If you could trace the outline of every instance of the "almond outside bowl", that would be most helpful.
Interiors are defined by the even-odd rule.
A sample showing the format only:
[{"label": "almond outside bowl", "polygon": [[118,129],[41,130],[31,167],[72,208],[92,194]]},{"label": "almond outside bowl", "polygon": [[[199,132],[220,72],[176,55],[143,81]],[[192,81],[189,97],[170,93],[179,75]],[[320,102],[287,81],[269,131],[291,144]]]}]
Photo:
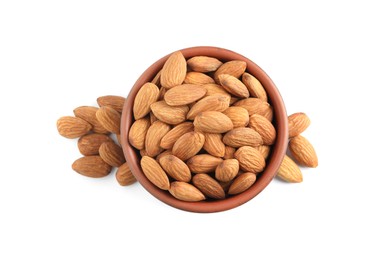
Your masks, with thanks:
[{"label": "almond outside bowl", "polygon": [[286,152],[288,137],[288,124],[285,106],[281,96],[278,90],[268,75],[262,69],[249,59],[239,54],[232,51],[216,47],[192,47],[181,50],[186,60],[194,56],[207,56],[214,57],[222,61],[241,60],[247,62],[247,71],[254,76],[260,81],[267,92],[270,104],[273,106],[274,114],[274,118],[273,122],[277,132],[277,137],[270,156],[267,161],[267,165],[263,173],[259,174],[256,182],[247,190],[240,194],[221,200],[194,202],[187,202],[181,201],[175,198],[167,191],[161,190],[154,185],[147,179],[142,170],[140,164],[140,155],[138,151],[130,145],[128,138],[129,130],[134,121],[133,114],[133,107],[135,96],[144,83],[152,81],[157,72],[162,69],[163,65],[170,54],[157,61],[147,69],[144,72],[135,83],[130,92],[124,106],[121,121],[121,138],[123,150],[128,164],[133,174],[142,186],[155,197],[160,200],[169,205],[179,209],[192,212],[209,213],[228,210],[239,206],[249,201],[261,192],[272,180],[276,174]]}]

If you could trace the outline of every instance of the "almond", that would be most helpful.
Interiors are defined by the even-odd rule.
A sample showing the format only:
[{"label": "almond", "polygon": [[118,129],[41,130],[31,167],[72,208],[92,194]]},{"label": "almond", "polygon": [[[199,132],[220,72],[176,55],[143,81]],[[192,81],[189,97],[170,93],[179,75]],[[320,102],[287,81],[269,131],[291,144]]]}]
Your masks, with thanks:
[{"label": "almond", "polygon": [[191,173],[187,165],[181,160],[177,157],[173,155],[166,155],[162,157],[161,157],[159,161],[160,164],[167,174],[174,179],[178,181],[190,182],[191,178]]},{"label": "almond", "polygon": [[292,138],[291,137],[289,144],[289,149],[294,159],[301,165],[314,168],[318,166],[318,158],[316,153],[315,150],[310,142],[304,137],[300,135],[297,136]]},{"label": "almond", "polygon": [[160,78],[160,82],[162,87],[168,88],[168,89],[178,85],[181,85],[184,80],[186,76],[187,70],[187,64],[183,54],[179,51],[172,53],[166,61],[163,67]]},{"label": "almond", "polygon": [[176,198],[183,201],[194,202],[198,201],[205,200],[205,196],[197,188],[190,184],[185,182],[175,181],[176,182],[172,182],[170,188],[169,192]]},{"label": "almond", "polygon": [[161,139],[160,146],[164,149],[171,149],[176,141],[183,135],[186,133],[191,132],[193,131],[194,127],[192,122],[185,122],[177,125],[172,129]]},{"label": "almond", "polygon": [[168,131],[170,131],[170,126],[160,121],[157,121],[151,125],[148,130],[146,135],[145,142],[145,149],[148,156],[153,157],[157,156],[157,155],[163,151],[163,150],[160,146],[161,139],[165,136]]},{"label": "almond", "polygon": [[234,155],[236,151],[236,149],[230,146],[225,146],[225,153],[223,157],[225,159],[233,159],[234,157]]},{"label": "almond", "polygon": [[249,116],[248,112],[245,108],[241,107],[237,107],[233,106],[226,109],[223,113],[224,114],[229,117],[233,124],[234,128],[240,127],[244,127],[248,125],[249,121]]},{"label": "almond", "polygon": [[81,137],[78,141],[78,148],[81,154],[86,156],[93,155],[98,155],[99,153],[99,149],[102,143],[107,142],[113,142],[113,140],[108,136],[103,134],[99,134],[93,133],[94,134],[89,134]]},{"label": "almond", "polygon": [[106,96],[102,96],[98,98],[97,97],[97,102],[100,107],[104,106],[108,106],[113,108],[114,109],[119,113],[123,113],[122,112],[125,102],[126,99],[124,97],[112,95],[108,95]]},{"label": "almond", "polygon": [[239,162],[240,168],[248,172],[258,173],[263,171],[266,165],[265,160],[261,153],[256,149],[250,146],[244,146],[240,148],[235,152],[235,157]]},{"label": "almond", "polygon": [[99,149],[99,152],[100,156],[105,162],[114,167],[118,167],[122,165],[125,161],[125,159],[122,148],[116,144],[112,141],[108,142],[106,142],[102,143]]},{"label": "almond", "polygon": [[238,127],[226,133],[223,138],[223,143],[232,147],[237,148],[243,146],[258,146],[263,144],[263,141],[259,133],[253,129],[245,127]]},{"label": "almond", "polygon": [[193,72],[188,72],[184,81],[184,83],[189,84],[203,85],[206,84],[213,84],[215,83],[214,79],[203,73],[197,72],[195,72],[191,71]]},{"label": "almond", "polygon": [[293,160],[286,155],[285,156],[282,162],[278,171],[277,176],[284,180],[288,182],[294,183],[298,183],[303,181],[303,177],[301,172],[299,168]]},{"label": "almond", "polygon": [[165,93],[164,98],[165,102],[170,106],[180,106],[189,104],[194,102],[200,99],[206,94],[206,90],[203,88],[199,86],[191,84],[184,84],[172,88]]},{"label": "almond", "polygon": [[230,182],[219,182],[220,185],[225,192],[226,193],[228,193],[229,188],[231,185],[233,181],[228,181]]},{"label": "almond", "polygon": [[157,161],[152,158],[148,156],[143,156],[140,162],[142,170],[149,181],[153,183],[154,185],[163,190],[167,190],[171,187],[170,186],[169,180],[166,174],[159,164],[158,165]]},{"label": "almond", "polygon": [[150,122],[150,124],[152,124],[157,121],[158,121],[157,117],[155,117],[155,116],[151,111],[149,114]]},{"label": "almond", "polygon": [[160,163],[160,159],[165,156],[168,155],[172,155],[172,151],[170,150],[166,150],[164,151],[158,155],[157,154],[156,160],[159,164]]},{"label": "almond", "polygon": [[220,181],[223,182],[228,182],[234,179],[237,175],[239,171],[239,164],[238,160],[234,159],[226,159],[218,165],[215,171],[215,178]]},{"label": "almond", "polygon": [[168,89],[164,87],[161,87],[159,91],[159,95],[157,100],[160,101],[164,99],[164,96]]},{"label": "almond", "polygon": [[170,106],[164,101],[160,101],[156,102],[151,105],[151,109],[154,115],[160,120],[168,124],[174,125],[179,124],[185,121],[186,119],[187,114],[189,110],[188,106]]},{"label": "almond", "polygon": [[217,70],[214,75],[214,78],[217,83],[219,83],[219,81],[218,76],[222,74],[228,74],[238,78],[245,72],[247,66],[246,62],[238,60],[234,60],[232,61],[226,62],[220,66]]},{"label": "almond", "polygon": [[131,172],[131,171],[127,163],[123,163],[117,170],[116,175],[116,179],[118,183],[122,186],[127,186],[132,184],[136,182],[137,181],[136,179]]},{"label": "almond", "polygon": [[151,82],[152,83],[159,87],[161,86],[160,81],[161,71],[163,70],[160,70],[154,77]]},{"label": "almond", "polygon": [[156,102],[159,96],[159,89],[155,84],[151,83],[145,83],[139,90],[134,100],[133,111],[135,120],[139,119],[146,116],[151,110],[151,107],[150,107],[152,103]]},{"label": "almond", "polygon": [[255,114],[249,117],[249,126],[258,132],[262,138],[263,142],[265,145],[269,145],[273,144],[276,138],[276,131],[274,127],[271,122],[261,115]]},{"label": "almond", "polygon": [[107,134],[109,133],[100,123],[97,119],[96,117],[96,113],[98,109],[97,107],[87,106],[81,106],[74,109],[74,115],[86,121],[92,125],[92,131],[94,131],[96,133],[103,134]]},{"label": "almond", "polygon": [[234,106],[237,106],[245,108],[250,116],[254,114],[258,114],[263,116],[269,120],[271,123],[273,116],[273,111],[271,106],[266,102],[258,98],[246,98],[248,99],[243,99],[235,103]]},{"label": "almond", "polygon": [[225,95],[231,98],[231,96],[226,90],[222,88],[222,86],[215,84],[206,84],[202,86],[205,90],[206,88],[206,96],[209,96],[217,94]]},{"label": "almond", "polygon": [[265,159],[265,161],[268,157],[270,153],[271,149],[271,147],[267,145],[261,145],[255,148],[262,154]]},{"label": "almond", "polygon": [[267,95],[265,90],[262,85],[258,80],[257,78],[256,78],[252,75],[248,73],[244,73],[242,76],[242,81],[247,88],[251,96],[258,98],[266,102],[267,102]]},{"label": "almond", "polygon": [[235,96],[243,98],[248,98],[249,96],[249,92],[247,88],[240,80],[235,77],[228,74],[222,74],[218,76],[218,77],[220,85],[228,92],[234,95]]},{"label": "almond", "polygon": [[225,110],[229,107],[230,98],[229,96],[217,94],[217,95],[208,96],[200,100],[194,105],[192,107],[188,113],[187,115],[187,119],[192,120],[196,117],[199,113],[207,111],[216,111],[221,112]]},{"label": "almond", "polygon": [[205,196],[216,199],[224,199],[225,197],[225,193],[223,189],[217,181],[208,175],[206,174],[197,174],[193,177],[192,181],[195,187],[197,187]]},{"label": "almond", "polygon": [[200,151],[204,144],[205,138],[203,134],[202,133],[194,132],[190,132],[181,136],[175,143],[172,149],[172,153],[176,156],[183,161],[184,161],[190,158],[195,155]]},{"label": "almond", "polygon": [[288,117],[289,137],[290,138],[294,137],[301,134],[303,132],[307,129],[311,122],[308,116],[304,113],[294,113]]},{"label": "almond", "polygon": [[116,138],[119,145],[122,146],[121,134],[120,136],[120,134],[116,134]]},{"label": "almond", "polygon": [[64,137],[73,139],[84,135],[89,132],[92,128],[92,126],[86,121],[80,118],[76,117],[69,116],[65,116],[58,119],[57,124],[57,128],[60,135]]},{"label": "almond", "polygon": [[228,117],[222,113],[217,111],[206,111],[197,115],[194,120],[194,126],[201,131],[208,133],[223,133],[229,131],[233,128],[233,124],[229,117]]},{"label": "almond", "polygon": [[218,164],[222,163],[222,159],[208,154],[201,154],[191,157],[187,162],[187,164],[192,173],[205,173],[214,172]]},{"label": "almond", "polygon": [[96,116],[98,120],[104,128],[110,132],[117,134],[120,134],[120,125],[121,115],[114,108],[107,106],[102,106],[97,110],[96,115]]},{"label": "almond", "polygon": [[145,149],[143,149],[139,151],[140,155],[143,157],[144,156],[148,156],[148,154]]},{"label": "almond", "polygon": [[100,156],[95,155],[93,156],[88,156],[82,157],[76,160],[72,165],[72,169],[82,175],[89,177],[98,178],[106,176],[111,172],[112,167],[103,160]]},{"label": "almond", "polygon": [[222,64],[222,62],[215,58],[204,56],[197,56],[190,58],[187,62],[188,67],[192,69],[191,70],[198,72],[203,72],[203,73],[207,72],[211,72],[217,70]]},{"label": "almond", "polygon": [[203,135],[205,136],[205,140],[203,148],[210,154],[217,157],[223,157],[225,153],[225,145],[222,141],[222,134],[206,133]]},{"label": "almond", "polygon": [[250,172],[248,172],[240,175],[234,180],[229,189],[228,194],[233,195],[241,193],[248,189],[255,183],[256,179],[256,175]]},{"label": "almond", "polygon": [[129,143],[134,147],[140,150],[144,149],[145,145],[145,140],[146,134],[150,126],[150,122],[149,118],[143,118],[136,120],[132,125],[129,131],[128,140],[129,138]]}]

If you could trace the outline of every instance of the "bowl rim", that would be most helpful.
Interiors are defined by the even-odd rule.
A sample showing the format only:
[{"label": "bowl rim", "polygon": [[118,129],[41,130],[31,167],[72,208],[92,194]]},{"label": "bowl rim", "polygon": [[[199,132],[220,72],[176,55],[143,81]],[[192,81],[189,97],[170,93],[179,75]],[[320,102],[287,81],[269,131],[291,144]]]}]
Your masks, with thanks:
[{"label": "bowl rim", "polygon": [[237,60],[244,60],[247,64],[247,71],[258,79],[266,90],[269,101],[273,108],[273,119],[277,133],[277,137],[267,163],[265,170],[251,187],[251,188],[237,195],[231,196],[222,200],[211,201],[189,202],[182,201],[175,198],[167,191],[161,190],[149,181],[145,176],[140,166],[140,161],[136,149],[131,146],[128,139],[128,134],[131,126],[134,120],[133,115],[133,105],[135,97],[141,86],[148,82],[150,82],[162,67],[166,60],[173,52],[158,60],[145,70],[135,83],[132,88],[126,100],[121,117],[121,139],[122,147],[126,160],[131,171],[135,177],[144,188],[155,197],[165,203],[173,207],[190,212],[208,213],[224,211],[237,207],[247,202],[255,197],[264,190],[275,176],[286,152],[288,140],[288,125],[286,109],[282,98],[277,88],[271,79],[259,66],[249,59],[242,55],[227,49],[209,46],[198,46],[179,50],[187,59],[194,56],[208,56],[217,58],[222,61]]}]

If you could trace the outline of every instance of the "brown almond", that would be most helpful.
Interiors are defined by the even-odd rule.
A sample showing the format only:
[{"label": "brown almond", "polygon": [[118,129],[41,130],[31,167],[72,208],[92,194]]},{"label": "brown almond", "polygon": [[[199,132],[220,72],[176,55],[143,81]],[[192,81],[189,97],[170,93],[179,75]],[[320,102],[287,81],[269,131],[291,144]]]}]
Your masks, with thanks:
[{"label": "brown almond", "polygon": [[190,69],[197,72],[204,72],[202,73],[208,72],[212,72],[217,70],[222,64],[222,62],[217,59],[212,57],[202,56],[195,56],[187,60],[187,64]]},{"label": "brown almond", "polygon": [[59,118],[57,122],[57,129],[60,135],[67,138],[71,138],[71,139],[80,137],[88,133],[92,128],[92,126],[86,121],[80,118],[76,117],[69,116],[66,116]]},{"label": "brown almond", "polygon": [[292,138],[291,137],[289,144],[289,149],[294,159],[301,165],[314,168],[318,166],[318,158],[314,148],[310,142],[304,137],[300,135],[297,136]]},{"label": "brown almond", "polygon": [[211,155],[218,157],[223,157],[225,153],[225,145],[222,141],[222,135],[220,134],[208,133],[204,133],[205,139],[204,145],[203,148]]},{"label": "brown almond", "polygon": [[160,163],[160,159],[165,156],[168,155],[172,155],[172,151],[170,150],[166,150],[161,153],[157,155],[156,160],[159,164]]},{"label": "brown almond", "polygon": [[214,79],[203,73],[191,71],[186,74],[186,77],[184,81],[185,84],[191,84],[200,85],[209,84],[213,84],[215,83]]},{"label": "brown almond", "polygon": [[233,129],[233,124],[229,117],[228,117],[222,113],[217,111],[204,111],[206,112],[202,112],[195,117],[194,122],[194,126],[201,131],[208,133],[224,133]]},{"label": "brown almond", "polygon": [[200,100],[194,105],[191,108],[187,115],[187,119],[192,120],[196,117],[199,113],[207,111],[216,111],[221,112],[225,110],[229,107],[230,97],[226,95],[225,95],[215,94],[217,95],[208,96]]},{"label": "brown almond", "polygon": [[254,146],[252,147],[258,146],[263,144],[263,141],[259,133],[253,129],[246,127],[239,127],[233,129],[225,134],[223,138],[223,143],[229,146],[236,148],[243,146]]},{"label": "brown almond", "polygon": [[245,108],[241,107],[237,107],[233,106],[226,109],[223,113],[224,114],[229,117],[233,124],[234,128],[240,127],[244,127],[248,125],[249,121],[249,116],[248,112]]},{"label": "brown almond", "polygon": [[247,88],[251,96],[258,98],[266,102],[267,102],[267,94],[261,83],[259,82],[257,78],[256,78],[252,75],[248,73],[244,73],[242,76],[242,81]]},{"label": "brown almond", "polygon": [[225,159],[233,159],[234,157],[234,155],[236,151],[236,149],[230,146],[227,146],[226,144],[225,149],[225,153],[223,157]]},{"label": "brown almond", "polygon": [[219,83],[219,81],[218,76],[222,74],[228,74],[238,78],[245,72],[247,66],[246,62],[238,60],[234,60],[232,61],[226,62],[221,65],[217,70],[214,75],[214,78],[217,83]]},{"label": "brown almond", "polygon": [[294,137],[301,134],[303,132],[307,129],[311,122],[308,116],[304,113],[295,113],[289,116],[288,117],[289,137],[290,138]]},{"label": "brown almond", "polygon": [[248,98],[249,96],[249,92],[247,88],[240,80],[235,77],[228,74],[222,74],[218,76],[218,77],[220,85],[228,92],[237,97],[244,98]]},{"label": "brown almond", "polygon": [[111,171],[112,167],[103,160],[100,156],[96,155],[92,156],[88,156],[82,157],[76,160],[72,165],[72,169],[78,173],[85,176],[94,178],[98,178],[107,176]]},{"label": "brown almond", "polygon": [[219,182],[220,186],[221,186],[225,193],[228,193],[229,188],[231,185],[233,181],[228,181],[230,182]]},{"label": "brown almond", "polygon": [[262,155],[257,149],[250,146],[244,146],[240,148],[235,152],[235,157],[239,162],[240,168],[248,172],[258,173],[263,171],[266,165],[264,157]]},{"label": "brown almond", "polygon": [[96,115],[96,116],[98,120],[104,128],[110,132],[117,134],[120,134],[120,125],[121,115],[114,108],[107,106],[102,106],[97,110]]},{"label": "brown almond", "polygon": [[225,95],[231,98],[231,95],[224,89],[220,85],[216,84],[206,84],[202,86],[205,90],[206,88],[206,96],[209,96],[217,94],[224,95]]},{"label": "brown almond", "polygon": [[159,93],[159,95],[157,100],[160,101],[164,99],[164,97],[165,93],[169,90],[167,88],[163,87],[161,87]]},{"label": "brown almond", "polygon": [[124,97],[112,95],[108,95],[106,96],[102,96],[97,98],[97,102],[100,107],[104,106],[108,106],[111,107],[121,114],[126,100]]},{"label": "brown almond", "polygon": [[197,189],[197,188],[190,184],[185,182],[176,181],[171,183],[169,191],[174,197],[180,200],[184,201],[193,202],[205,200],[205,197],[202,192]]},{"label": "brown almond", "polygon": [[270,121],[261,115],[255,114],[249,117],[249,126],[258,132],[262,138],[264,144],[267,145],[272,145],[274,142],[276,138],[276,131],[274,127]]},{"label": "brown almond", "polygon": [[90,124],[92,125],[92,131],[96,133],[103,134],[107,134],[109,133],[100,123],[97,119],[96,117],[96,113],[98,109],[97,107],[87,106],[81,106],[74,109],[74,115],[86,121]]},{"label": "brown almond", "polygon": [[303,181],[303,177],[300,169],[293,160],[286,155],[285,156],[282,162],[278,171],[277,176],[285,181],[293,183],[299,183]]},{"label": "brown almond", "polygon": [[194,130],[194,127],[192,122],[185,122],[177,125],[172,129],[161,139],[160,146],[164,149],[171,149],[176,141],[183,135],[186,133],[191,132]]},{"label": "brown almond", "polygon": [[143,157],[144,156],[148,156],[148,154],[145,149],[143,149],[139,151],[140,155]]},{"label": "brown almond", "polygon": [[152,104],[157,101],[159,94],[159,89],[155,84],[151,83],[145,83],[139,90],[134,100],[133,111],[134,116],[135,120],[145,117],[151,110],[151,104]]},{"label": "brown almond", "polygon": [[152,110],[149,114],[150,122],[150,124],[152,124],[156,121],[158,121],[157,117],[155,117],[153,113],[152,114]]},{"label": "brown almond", "polygon": [[240,100],[233,105],[245,108],[250,116],[254,114],[258,114],[263,116],[269,120],[271,123],[273,116],[273,112],[272,108],[269,103],[266,102],[258,98],[246,98],[248,99],[244,99]]},{"label": "brown almond", "polygon": [[180,106],[189,104],[194,102],[200,99],[206,94],[206,90],[200,86],[199,86],[192,84],[184,84],[172,88],[165,93],[164,98],[165,102],[170,106]]},{"label": "brown almond", "polygon": [[183,54],[179,51],[176,52],[172,53],[166,61],[164,65],[161,73],[160,80],[161,86],[162,86],[168,89],[178,85],[182,84],[186,76],[187,70],[187,64]]},{"label": "brown almond", "polygon": [[160,146],[161,139],[164,137],[171,128],[170,126],[160,121],[156,121],[149,127],[146,135],[145,142],[145,149],[148,156],[153,157],[157,156],[157,155],[163,151],[163,150]]},{"label": "brown almond", "polygon": [[250,172],[245,173],[241,174],[234,180],[229,189],[228,194],[233,195],[241,193],[248,189],[255,183],[256,179],[256,175]]},{"label": "brown almond", "polygon": [[107,142],[113,142],[113,141],[109,136],[102,134],[92,133],[94,134],[90,134],[80,137],[78,141],[78,148],[81,154],[86,156],[93,155],[98,155],[99,153],[99,149],[102,143]]},{"label": "brown almond", "polygon": [[186,119],[187,114],[189,110],[188,106],[170,106],[164,101],[159,101],[157,102],[156,102],[151,105],[151,109],[153,113],[157,118],[165,123],[173,125],[176,125],[181,123],[185,121]]},{"label": "brown almond", "polygon": [[116,173],[116,179],[118,183],[122,186],[127,186],[132,184],[136,182],[137,181],[135,177],[133,175],[127,163],[123,163],[117,170]]},{"label": "brown almond", "polygon": [[192,182],[196,188],[197,187],[205,196],[215,199],[224,199],[225,197],[225,193],[223,189],[217,181],[208,175],[206,174],[197,174],[193,177]]},{"label": "brown almond", "polygon": [[157,161],[152,158],[148,156],[143,156],[140,162],[142,170],[149,181],[153,183],[154,185],[163,190],[168,190],[170,187],[170,183],[168,178],[167,175],[162,168],[157,162]]},{"label": "brown almond", "polygon": [[196,173],[205,173],[214,172],[216,168],[223,160],[220,158],[207,154],[200,154],[192,157],[187,161],[187,164],[191,172]]},{"label": "brown almond", "polygon": [[176,156],[183,161],[184,161],[190,158],[195,155],[200,151],[204,144],[205,140],[205,138],[203,134],[198,132],[190,132],[181,136],[175,143],[172,149],[172,153]]},{"label": "brown almond", "polygon": [[99,152],[100,156],[105,162],[114,167],[118,167],[122,165],[125,161],[125,159],[122,148],[116,144],[112,141],[108,142],[106,142],[102,143],[99,149]]},{"label": "brown almond", "polygon": [[160,70],[155,76],[152,80],[151,83],[152,83],[159,87],[161,86],[160,82],[161,72],[163,70]]},{"label": "brown almond", "polygon": [[132,125],[129,131],[128,140],[129,138],[129,143],[134,147],[140,150],[144,149],[145,145],[145,140],[146,134],[150,126],[150,122],[149,118],[143,118],[136,120]]},{"label": "brown almond", "polygon": [[267,145],[261,145],[255,148],[262,154],[265,159],[265,161],[268,157],[270,153],[271,149],[271,147]]},{"label": "brown almond", "polygon": [[159,161],[160,164],[164,170],[169,176],[178,181],[190,182],[191,178],[191,173],[187,165],[181,160],[177,157],[173,155],[166,155],[162,157],[161,157]]},{"label": "brown almond", "polygon": [[234,159],[227,159],[223,161],[222,161],[217,167],[215,171],[215,178],[220,181],[223,182],[228,182],[234,179],[237,175],[239,171],[239,164],[238,160]]}]

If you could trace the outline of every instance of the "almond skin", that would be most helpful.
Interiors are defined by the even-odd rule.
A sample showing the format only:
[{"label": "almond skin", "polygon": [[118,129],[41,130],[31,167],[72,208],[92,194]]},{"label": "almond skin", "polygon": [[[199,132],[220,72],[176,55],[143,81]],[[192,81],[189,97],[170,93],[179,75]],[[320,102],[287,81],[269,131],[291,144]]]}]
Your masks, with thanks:
[{"label": "almond skin", "polygon": [[127,186],[132,184],[136,182],[137,181],[136,179],[131,172],[131,171],[127,163],[124,163],[117,169],[116,174],[116,179],[118,183],[122,186]]},{"label": "almond skin", "polygon": [[203,134],[198,132],[190,132],[181,136],[175,143],[172,149],[172,153],[176,156],[183,161],[185,161],[195,155],[200,151],[204,144],[205,140],[205,138]]},{"label": "almond skin", "polygon": [[255,183],[256,179],[256,175],[250,172],[248,172],[240,175],[234,180],[229,189],[228,194],[233,195],[241,193],[248,189]]},{"label": "almond skin", "polygon": [[81,137],[78,141],[78,148],[81,154],[87,156],[94,155],[98,155],[99,153],[99,149],[102,143],[107,142],[113,142],[113,140],[108,136],[103,134],[99,134],[93,133],[94,134],[89,134]]},{"label": "almond skin", "polygon": [[258,173],[263,171],[266,165],[265,160],[261,153],[256,149],[250,146],[244,146],[240,148],[235,152],[235,157],[239,162],[240,168],[248,172]]},{"label": "almond skin", "polygon": [[236,149],[230,146],[227,146],[226,144],[225,149],[225,153],[223,157],[225,159],[233,159],[234,157],[234,155],[236,151]]},{"label": "almond skin", "polygon": [[220,84],[226,91],[232,94],[237,97],[244,98],[248,98],[249,96],[249,92],[246,86],[238,79],[233,76],[226,74],[222,74],[218,76],[218,77]]},{"label": "almond skin", "polygon": [[205,173],[214,172],[216,168],[223,160],[220,158],[212,156],[208,154],[200,154],[192,157],[187,161],[187,165],[192,173]]},{"label": "almond skin", "polygon": [[129,143],[134,147],[139,150],[141,150],[145,148],[145,140],[146,134],[150,126],[150,122],[149,118],[143,118],[136,120],[132,125],[129,131]]},{"label": "almond skin", "polygon": [[267,145],[272,145],[274,142],[276,138],[276,131],[274,127],[271,122],[261,115],[255,114],[249,117],[249,126],[258,132],[259,134],[262,138],[264,144]]},{"label": "almond skin", "polygon": [[263,141],[259,133],[253,129],[245,127],[238,127],[226,133],[223,138],[223,143],[229,146],[236,148],[243,146],[258,146],[263,144]]},{"label": "almond skin", "polygon": [[188,106],[170,106],[164,101],[160,101],[156,102],[151,105],[151,109],[154,115],[160,120],[168,124],[175,125],[179,124],[185,121],[186,119],[187,114],[189,110]]},{"label": "almond skin", "polygon": [[96,133],[104,134],[108,134],[109,133],[100,123],[97,119],[96,117],[96,113],[98,109],[97,107],[87,106],[81,106],[74,109],[74,115],[86,121],[90,124],[92,125],[92,131]]},{"label": "almond skin", "polygon": [[60,118],[57,120],[57,128],[60,135],[64,137],[69,138],[71,139],[80,137],[88,133],[92,128],[92,126],[86,121],[80,118],[76,117],[69,116],[65,116]]},{"label": "almond skin", "polygon": [[215,94],[217,95],[208,96],[200,100],[194,105],[191,108],[187,115],[187,119],[191,120],[195,119],[195,118],[199,113],[207,111],[216,111],[220,112],[224,111],[229,107],[230,97],[226,95]]},{"label": "almond skin", "polygon": [[294,159],[301,165],[314,168],[318,166],[318,158],[314,148],[310,142],[304,137],[300,135],[297,136],[292,138],[291,137],[289,144],[289,149]]},{"label": "almond skin", "polygon": [[266,102],[258,98],[246,98],[248,99],[244,99],[240,100],[233,105],[245,108],[250,116],[254,114],[258,114],[263,116],[269,120],[271,123],[273,116],[273,112],[272,108],[269,103]]},{"label": "almond skin", "polygon": [[234,159],[229,159],[225,160],[218,165],[215,171],[215,178],[220,181],[223,182],[228,182],[234,179],[237,175],[239,171],[239,164],[238,160]]},{"label": "almond skin", "polygon": [[114,108],[118,113],[122,113],[123,108],[126,100],[124,97],[112,95],[108,95],[106,96],[102,96],[97,98],[97,102],[100,107],[104,106],[108,106]]},{"label": "almond skin", "polygon": [[288,117],[289,137],[290,138],[294,137],[301,134],[303,132],[307,129],[311,122],[308,116],[304,113],[295,113],[289,116]]},{"label": "almond skin", "polygon": [[266,145],[261,145],[255,148],[262,154],[266,161],[266,159],[267,159],[269,155],[271,150],[270,146]]},{"label": "almond skin", "polygon": [[148,114],[151,110],[150,105],[157,101],[159,94],[159,89],[155,84],[151,83],[145,83],[139,90],[134,100],[133,111],[134,116],[135,120],[142,118]]},{"label": "almond skin", "polygon": [[231,96],[226,90],[222,88],[222,86],[215,84],[206,84],[202,86],[205,90],[206,88],[206,96],[209,96],[217,94],[225,95],[231,98]]},{"label": "almond skin", "polygon": [[165,156],[168,155],[172,155],[172,151],[170,150],[166,150],[164,151],[158,155],[157,154],[156,160],[159,164],[160,163],[160,159]]},{"label": "almond skin", "polygon": [[152,83],[158,86],[159,87],[161,86],[160,82],[161,72],[163,70],[160,70],[152,80],[151,83]]},{"label": "almond skin", "polygon": [[163,150],[160,146],[161,139],[164,137],[171,128],[170,126],[160,121],[157,121],[151,125],[148,130],[146,135],[145,142],[145,149],[148,156],[153,157],[157,156],[157,155],[163,151]]},{"label": "almond skin", "polygon": [[153,183],[154,185],[163,190],[168,190],[170,187],[170,183],[168,178],[166,174],[159,164],[158,165],[157,161],[152,158],[148,156],[143,156],[140,162],[142,170],[149,181]]},{"label": "almond skin", "polygon": [[204,56],[196,56],[187,60],[187,64],[190,69],[197,72],[204,72],[202,73],[216,71],[222,64],[222,62],[215,58]]},{"label": "almond skin", "polygon": [[100,156],[105,162],[114,167],[118,167],[125,163],[125,160],[122,148],[113,142],[111,140],[110,142],[106,142],[102,143],[99,149],[99,152]]},{"label": "almond skin", "polygon": [[189,104],[194,102],[202,98],[206,93],[206,89],[203,88],[199,86],[192,84],[184,84],[172,88],[165,93],[164,98],[165,102],[170,106],[180,106]]},{"label": "almond skin", "polygon": [[191,173],[187,165],[181,160],[177,157],[173,155],[166,155],[162,157],[161,157],[159,161],[160,164],[167,174],[174,179],[178,181],[190,182],[191,178]]},{"label": "almond skin", "polygon": [[216,199],[224,199],[225,197],[225,193],[223,189],[217,181],[208,175],[206,174],[197,174],[193,177],[192,182],[196,188],[197,187],[205,196]]},{"label": "almond skin", "polygon": [[185,84],[193,84],[200,85],[209,84],[213,84],[215,83],[214,79],[203,73],[197,72],[188,72],[184,81]]},{"label": "almond skin", "polygon": [[224,114],[229,117],[233,124],[234,128],[240,127],[244,127],[248,125],[249,121],[249,116],[248,112],[245,108],[232,106],[226,109],[223,113]]},{"label": "almond skin", "polygon": [[117,134],[120,134],[120,125],[121,115],[114,108],[107,106],[102,106],[97,110],[96,115],[96,116],[98,120],[104,128],[110,132]]},{"label": "almond skin", "polygon": [[232,61],[226,62],[221,65],[217,70],[214,75],[214,78],[217,83],[219,83],[219,81],[218,76],[222,74],[228,74],[234,76],[235,78],[239,78],[245,72],[247,64],[246,63],[246,62],[238,60],[234,60]]},{"label": "almond skin", "polygon": [[208,133],[224,133],[233,129],[233,124],[229,117],[228,117],[222,113],[217,111],[206,111],[197,115],[194,120],[194,126],[201,131]]},{"label": "almond skin", "polygon": [[190,184],[185,182],[175,181],[176,182],[172,182],[169,191],[174,197],[180,200],[184,201],[193,202],[205,200],[205,197],[202,192],[197,189],[197,188]]},{"label": "almond skin", "polygon": [[299,183],[303,181],[303,177],[299,167],[296,164],[293,160],[286,155],[285,156],[282,162],[278,171],[277,176],[285,181],[293,183]]},{"label": "almond skin", "polygon": [[160,80],[161,86],[166,88],[168,89],[182,84],[186,76],[187,70],[187,64],[183,54],[179,51],[172,53],[166,61],[164,65],[161,73]]},{"label": "almond skin", "polygon": [[261,83],[252,75],[248,73],[244,73],[242,76],[242,81],[247,88],[251,96],[258,98],[266,102],[268,100],[266,92]]},{"label": "almond skin", "polygon": [[82,157],[76,160],[72,165],[72,169],[80,174],[88,177],[97,178],[104,177],[108,175],[111,171],[112,167],[103,160],[100,156],[96,155],[92,156],[88,156]]},{"label": "almond skin", "polygon": [[225,145],[222,141],[222,136],[221,134],[205,133],[204,136],[205,136],[205,140],[203,148],[211,155],[218,157],[223,157],[225,153]]},{"label": "almond skin", "polygon": [[191,132],[194,130],[194,127],[192,122],[185,122],[177,125],[172,129],[161,139],[160,146],[164,149],[171,149],[176,141],[183,135],[186,133]]}]

